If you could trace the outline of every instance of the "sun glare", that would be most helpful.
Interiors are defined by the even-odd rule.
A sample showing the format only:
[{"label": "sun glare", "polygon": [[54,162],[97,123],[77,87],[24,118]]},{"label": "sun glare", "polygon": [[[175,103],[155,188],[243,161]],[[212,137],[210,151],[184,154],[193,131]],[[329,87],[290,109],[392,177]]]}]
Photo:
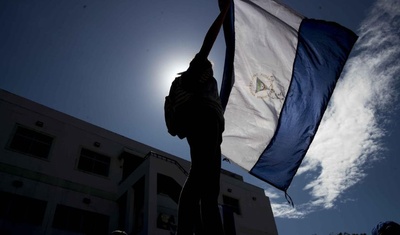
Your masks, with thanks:
[{"label": "sun glare", "polygon": [[171,84],[176,77],[179,76],[178,73],[186,71],[188,67],[190,61],[187,61],[183,59],[177,59],[166,62],[164,67],[160,71],[161,80],[160,87],[162,93],[167,94],[168,94],[170,87]]}]

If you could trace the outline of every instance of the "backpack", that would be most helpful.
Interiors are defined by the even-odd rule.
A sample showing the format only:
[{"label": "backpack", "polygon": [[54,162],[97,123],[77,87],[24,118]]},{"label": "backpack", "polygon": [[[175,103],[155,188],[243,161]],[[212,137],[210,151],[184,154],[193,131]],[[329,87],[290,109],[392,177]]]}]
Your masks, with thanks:
[{"label": "backpack", "polygon": [[183,74],[173,81],[169,91],[169,95],[165,97],[164,109],[164,113],[166,125],[169,133],[173,136],[178,136],[181,140],[187,136],[186,130],[188,129],[186,127],[188,122],[189,116],[189,109],[191,105],[193,98],[194,94],[183,87],[182,81],[183,79]]}]

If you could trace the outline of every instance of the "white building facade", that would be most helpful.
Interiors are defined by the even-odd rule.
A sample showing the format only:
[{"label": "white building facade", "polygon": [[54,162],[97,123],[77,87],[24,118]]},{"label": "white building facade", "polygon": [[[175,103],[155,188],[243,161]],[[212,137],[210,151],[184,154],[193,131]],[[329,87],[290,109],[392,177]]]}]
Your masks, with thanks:
[{"label": "white building facade", "polygon": [[[177,219],[177,205],[181,188],[186,178],[190,165],[188,161],[127,138],[2,90],[0,91],[0,234],[109,234],[114,230],[123,230],[130,234],[168,235],[173,233]],[[276,235],[277,231],[269,200],[262,189],[243,181],[242,176],[223,170],[221,170],[221,191],[219,201],[225,228],[227,235],[256,235],[261,234]]]}]

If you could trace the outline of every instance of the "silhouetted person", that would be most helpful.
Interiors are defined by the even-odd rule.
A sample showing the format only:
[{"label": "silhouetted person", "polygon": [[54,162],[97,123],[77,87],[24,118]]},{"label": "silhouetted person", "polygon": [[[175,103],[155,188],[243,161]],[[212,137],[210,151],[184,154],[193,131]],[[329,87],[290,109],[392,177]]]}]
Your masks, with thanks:
[{"label": "silhouetted person", "polygon": [[173,81],[169,95],[166,99],[165,108],[165,116],[168,130],[173,136],[177,135],[181,138],[186,138],[190,147],[191,165],[189,175],[181,192],[179,202],[177,235],[193,234],[193,230],[197,234],[223,234],[223,227],[218,205],[218,199],[220,187],[221,151],[222,134],[224,127],[223,111],[218,93],[217,83],[213,75],[212,64],[207,58],[220,29],[223,21],[228,10],[230,1],[226,1],[220,13],[207,33],[200,51],[190,63],[189,68]]}]

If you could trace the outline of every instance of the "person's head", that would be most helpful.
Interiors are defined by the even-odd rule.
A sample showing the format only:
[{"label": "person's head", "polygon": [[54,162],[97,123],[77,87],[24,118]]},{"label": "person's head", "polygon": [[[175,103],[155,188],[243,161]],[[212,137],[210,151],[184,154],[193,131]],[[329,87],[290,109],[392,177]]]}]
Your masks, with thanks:
[{"label": "person's head", "polygon": [[399,235],[400,233],[400,225],[395,222],[391,221],[384,221],[386,222],[381,222],[372,229],[372,235]]},{"label": "person's head", "polygon": [[120,230],[115,230],[110,234],[113,235],[126,235],[128,234],[124,231]]},{"label": "person's head", "polygon": [[208,69],[212,69],[212,63],[205,57],[198,54],[196,54],[196,55],[190,63],[190,67],[189,65],[188,71],[199,72],[204,71]]},{"label": "person's head", "polygon": [[184,72],[179,74],[184,74],[188,76],[193,78],[197,77],[201,79],[202,78],[209,78],[213,76],[213,74],[212,63],[206,58],[202,56],[201,55],[200,57],[198,53],[190,63],[189,68]]}]

